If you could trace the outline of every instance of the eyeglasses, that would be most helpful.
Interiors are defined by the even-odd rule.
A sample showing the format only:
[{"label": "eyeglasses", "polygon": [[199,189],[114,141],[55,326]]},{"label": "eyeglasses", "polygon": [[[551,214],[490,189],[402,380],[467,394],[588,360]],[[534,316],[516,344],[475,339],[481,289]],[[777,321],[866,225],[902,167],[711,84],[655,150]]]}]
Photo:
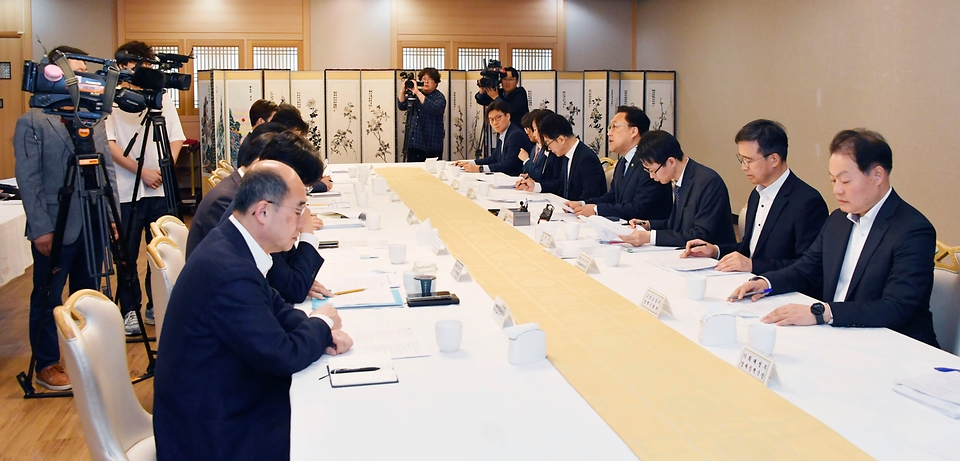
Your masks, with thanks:
[{"label": "eyeglasses", "polygon": [[760,160],[767,158],[766,156],[761,156],[763,157],[751,159],[743,156],[738,153],[736,155],[738,162],[742,165],[749,165],[754,162]]},{"label": "eyeglasses", "polygon": [[272,204],[275,206],[287,208],[294,210],[297,216],[301,215],[306,211],[307,207],[305,206],[297,207],[286,205],[268,200],[267,202]]},{"label": "eyeglasses", "polygon": [[654,175],[656,175],[658,172],[663,166],[663,164],[660,164],[655,170],[651,171],[650,170],[648,167],[644,166],[643,165],[643,170],[649,174]]},{"label": "eyeglasses", "polygon": [[501,115],[490,117],[488,119],[490,123],[498,123],[503,119],[504,115],[502,113]]},{"label": "eyeglasses", "polygon": [[550,140],[543,146],[545,150],[550,150],[550,145],[557,141],[555,140],[557,139],[552,139],[554,140]]},{"label": "eyeglasses", "polygon": [[628,127],[632,125],[626,124],[622,124],[612,123],[607,127],[608,131],[612,131],[617,127]]}]

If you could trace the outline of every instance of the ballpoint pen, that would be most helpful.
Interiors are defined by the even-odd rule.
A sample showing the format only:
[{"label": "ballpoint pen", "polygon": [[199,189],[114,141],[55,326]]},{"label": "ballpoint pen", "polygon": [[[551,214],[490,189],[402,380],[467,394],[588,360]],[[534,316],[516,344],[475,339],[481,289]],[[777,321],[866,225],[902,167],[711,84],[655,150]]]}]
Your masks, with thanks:
[{"label": "ballpoint pen", "polygon": [[377,371],[381,368],[377,367],[363,367],[359,368],[339,368],[330,370],[330,374],[339,374],[361,372],[368,372]]},{"label": "ballpoint pen", "polygon": [[360,288],[356,289],[346,290],[342,291],[336,292],[333,294],[338,296],[342,295],[359,292],[361,292],[365,290],[365,288]]},{"label": "ballpoint pen", "polygon": [[934,368],[936,371],[943,372],[960,372],[960,369],[944,367],[936,367]]},{"label": "ballpoint pen", "polygon": [[[745,299],[750,296],[762,294],[766,295],[772,292],[772,288],[767,288],[767,289],[745,293],[743,294],[743,298],[739,298],[741,299]],[[729,301],[737,301],[738,299],[736,296],[731,296],[726,299]]]}]

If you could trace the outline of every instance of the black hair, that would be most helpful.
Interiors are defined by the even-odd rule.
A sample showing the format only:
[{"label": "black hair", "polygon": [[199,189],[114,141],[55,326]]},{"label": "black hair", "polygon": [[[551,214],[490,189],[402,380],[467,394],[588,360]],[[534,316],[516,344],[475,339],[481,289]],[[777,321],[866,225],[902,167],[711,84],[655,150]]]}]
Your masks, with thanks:
[{"label": "black hair", "polygon": [[78,48],[74,47],[63,45],[54,48],[47,54],[47,60],[51,63],[53,63],[53,56],[52,58],[54,52],[59,52],[63,54],[69,54],[82,55],[86,56],[90,54]]},{"label": "black hair", "polygon": [[263,119],[266,123],[271,115],[278,110],[278,105],[272,101],[263,99],[259,99],[252,104],[249,111],[249,119],[251,126],[254,126],[257,120]]},{"label": "black hair", "polygon": [[668,132],[659,130],[650,131],[643,135],[638,146],[638,154],[642,162],[663,165],[671,157],[679,161],[683,160],[684,154],[679,143],[673,135]]},{"label": "black hair", "polygon": [[550,113],[542,117],[538,124],[538,131],[542,138],[548,138],[555,141],[559,136],[573,137],[573,132],[572,127],[569,121],[565,118],[555,113]]},{"label": "black hair", "polygon": [[503,69],[506,73],[512,74],[511,76],[517,79],[519,85],[520,75],[520,71],[517,69],[513,67],[507,67]]},{"label": "black hair", "polygon": [[314,146],[304,138],[291,131],[286,131],[276,135],[266,145],[260,155],[260,160],[275,160],[286,164],[295,170],[304,185],[311,186],[321,179],[323,170],[323,165],[318,153]]},{"label": "black hair", "polygon": [[285,103],[279,104],[279,106],[271,121],[274,122],[279,123],[288,129],[294,129],[299,131],[304,134],[308,132],[309,128],[306,122],[303,120],[299,110],[295,106]]},{"label": "black hair", "polygon": [[782,161],[786,161],[788,145],[788,140],[786,132],[783,126],[779,122],[763,119],[759,119],[746,124],[736,135],[735,140],[736,144],[745,141],[756,141],[758,144],[758,150],[765,158],[774,153],[778,154]]},{"label": "black hair", "polygon": [[275,207],[279,206],[289,191],[286,183],[278,172],[264,169],[250,171],[244,174],[234,199],[234,209],[242,213],[247,213],[253,205],[261,201],[267,201],[273,203]]},{"label": "black hair", "polygon": [[543,109],[535,109],[523,115],[520,123],[523,128],[530,129],[532,130],[533,126],[532,125],[534,120]]},{"label": "black hair", "polygon": [[[248,167],[258,159],[265,145],[265,141],[256,142],[265,134],[268,133],[278,134],[286,130],[286,127],[278,123],[269,122],[260,125],[248,134],[243,140],[239,148],[238,155],[238,164],[242,167]],[[272,137],[267,139],[268,142]]]},{"label": "black hair", "polygon": [[501,100],[495,100],[488,105],[486,110],[486,114],[489,115],[490,112],[494,111],[498,111],[506,115],[510,114],[510,106],[505,102]]},{"label": "black hair", "polygon": [[847,155],[853,159],[862,173],[866,174],[876,166],[880,166],[889,174],[892,170],[893,165],[892,156],[892,150],[881,134],[862,128],[840,131],[833,139],[830,145],[830,153]]},{"label": "black hair", "polygon": [[650,124],[650,120],[646,114],[640,109],[634,106],[622,105],[617,108],[617,113],[624,113],[627,122],[629,126],[638,128],[639,133],[641,136],[649,131]]},{"label": "black hair", "polygon": [[439,72],[436,68],[430,67],[426,67],[421,70],[418,74],[418,80],[422,80],[423,76],[426,75],[428,76],[437,83],[441,83],[441,76]]},{"label": "black hair", "polygon": [[[141,41],[130,41],[123,44],[116,50],[118,54],[122,52],[128,55],[131,55],[140,58],[155,60],[156,56],[149,45]],[[120,66],[124,66],[129,63],[136,61],[121,59],[117,59],[117,62]]]}]

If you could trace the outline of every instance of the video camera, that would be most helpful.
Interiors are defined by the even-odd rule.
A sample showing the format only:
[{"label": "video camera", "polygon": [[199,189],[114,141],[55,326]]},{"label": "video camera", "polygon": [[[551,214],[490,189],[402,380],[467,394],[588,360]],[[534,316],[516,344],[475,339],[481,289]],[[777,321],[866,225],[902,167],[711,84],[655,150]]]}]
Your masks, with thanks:
[{"label": "video camera", "polygon": [[[185,55],[161,53],[156,54],[156,59],[143,58],[120,51],[115,56],[117,63],[123,63],[136,62],[137,64],[132,71],[126,69],[120,70],[120,80],[129,83],[140,90],[123,89],[120,91],[129,90],[126,98],[118,98],[117,103],[120,108],[126,112],[141,112],[144,104],[147,108],[158,110],[162,108],[162,97],[165,89],[171,89],[189,91],[193,77],[188,74],[182,74],[175,72],[192,58]],[[155,68],[143,66],[151,63]],[[142,98],[134,96],[139,94]]]},{"label": "video camera", "polygon": [[488,62],[484,59],[485,67],[480,73],[481,77],[478,82],[479,87],[484,89],[488,88],[495,89],[499,89],[503,77],[506,77],[506,71],[501,67],[502,65],[500,61],[496,60],[491,60]]},{"label": "video camera", "polygon": [[415,73],[411,72],[401,71],[399,75],[401,79],[405,80],[404,85],[405,90],[406,88],[406,97],[408,102],[419,101],[415,96],[411,90],[415,87],[423,88],[424,84],[422,81],[417,81],[417,77]]}]

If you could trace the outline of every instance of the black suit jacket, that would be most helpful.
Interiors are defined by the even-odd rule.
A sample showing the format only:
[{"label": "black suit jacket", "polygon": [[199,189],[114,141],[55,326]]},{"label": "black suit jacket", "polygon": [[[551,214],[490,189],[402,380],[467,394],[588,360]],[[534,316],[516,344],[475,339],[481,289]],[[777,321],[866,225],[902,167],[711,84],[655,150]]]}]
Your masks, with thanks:
[{"label": "black suit jacket", "polygon": [[589,204],[597,204],[596,210],[598,215],[613,219],[620,218],[628,220],[635,218],[650,220],[663,220],[669,217],[672,206],[672,187],[668,184],[662,184],[650,178],[649,174],[644,171],[638,155],[636,153],[628,165],[625,160],[618,162],[612,178],[610,190],[604,195],[584,200]]},{"label": "black suit jacket", "polygon": [[523,164],[519,158],[519,151],[522,148],[530,152],[531,146],[529,139],[523,130],[511,124],[506,131],[504,136],[498,142],[498,146],[492,152],[490,157],[475,160],[476,165],[488,165],[491,172],[502,172],[510,176],[518,176],[522,171]]},{"label": "black suit jacket", "polygon": [[544,179],[541,183],[541,192],[555,194],[568,200],[579,201],[604,194],[606,190],[606,181],[602,166],[596,153],[583,142],[578,142],[574,152],[572,163],[569,171],[567,192],[564,196],[563,172],[564,162],[558,157],[550,160],[554,166],[551,170],[550,179]]},{"label": "black suit jacket", "polygon": [[650,220],[651,229],[656,230],[656,246],[685,246],[687,241],[698,238],[720,245],[736,242],[731,213],[728,191],[722,178],[713,170],[690,159],[683,173],[679,198],[668,220]]},{"label": "black suit jacket", "polygon": [[815,241],[798,261],[783,269],[763,274],[771,282],[772,294],[800,291],[819,281],[824,286],[821,298],[829,303],[834,318],[832,326],[885,327],[937,347],[929,304],[933,281],[934,255],[936,244],[935,229],[921,213],[901,199],[894,190],[879,211],[868,235],[851,279],[845,300],[841,302],[833,302],[849,238],[853,225],[844,212],[837,210],[830,215]]},{"label": "black suit jacket", "polygon": [[224,179],[205,195],[198,206],[190,225],[185,253],[185,257],[189,258],[193,251],[206,236],[211,231],[218,226],[227,209],[233,201],[242,178],[238,171],[234,171],[231,175]]},{"label": "black suit jacket", "polygon": [[[548,166],[548,162],[556,161],[556,157],[550,154],[550,152],[545,149],[539,148],[535,143],[530,146],[534,150],[529,151],[530,159],[522,164],[522,173],[526,174],[535,181],[541,181],[546,175]],[[536,152],[537,148],[541,151]]]},{"label": "black suit jacket", "polygon": [[[743,240],[738,244],[719,245],[721,256],[736,251],[752,259],[753,272],[759,274],[786,267],[799,259],[816,238],[828,216],[828,209],[820,193],[800,179],[791,170],[773,201],[766,220],[760,234],[754,253],[750,253],[750,242],[756,229],[755,221],[760,199],[759,193],[754,189],[749,195]],[[822,287],[817,286],[814,290],[804,293],[817,298]]]},{"label": "black suit jacket", "polygon": [[164,335],[159,347],[154,380],[153,420],[158,460],[289,460],[290,440],[290,408],[289,391],[291,376],[316,361],[332,342],[330,329],[322,319],[311,318],[284,302],[259,271],[249,248],[235,224],[228,222],[211,232],[195,250],[193,257],[187,262],[172,292],[164,321]]}]

